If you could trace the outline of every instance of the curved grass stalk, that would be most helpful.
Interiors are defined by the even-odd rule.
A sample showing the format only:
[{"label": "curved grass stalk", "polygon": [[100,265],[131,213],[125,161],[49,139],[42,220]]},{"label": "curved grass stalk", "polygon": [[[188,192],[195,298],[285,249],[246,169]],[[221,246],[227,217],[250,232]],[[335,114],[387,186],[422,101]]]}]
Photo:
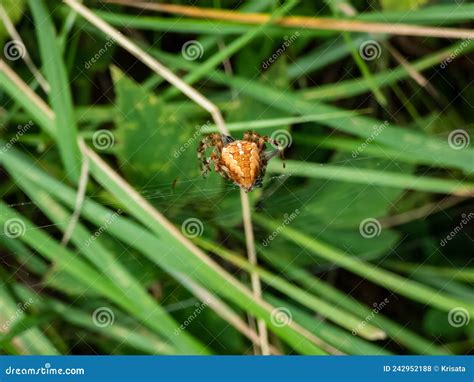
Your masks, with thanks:
[{"label": "curved grass stalk", "polygon": [[467,283],[474,283],[474,268],[456,268],[419,264],[402,262],[398,261],[391,261],[386,263],[389,268],[405,273],[411,273],[415,271],[422,274],[426,276],[439,277],[450,279],[455,279]]},{"label": "curved grass stalk", "polygon": [[[120,322],[120,318],[115,317],[114,324],[102,327],[98,327],[91,319],[91,315],[81,310],[70,306],[60,301],[53,298],[43,298],[39,301],[35,301],[35,306],[40,312],[42,308],[50,309],[64,320],[75,326],[89,330],[100,335],[104,335],[110,339],[115,340],[119,343],[119,346],[123,345],[130,346],[145,353],[155,355],[171,355],[176,354],[177,349],[164,341],[153,332],[144,328],[136,329],[130,329],[130,327]],[[36,293],[20,284],[14,286],[15,291],[22,299],[35,298]],[[138,325],[138,322],[134,321],[134,325]]]},{"label": "curved grass stalk", "polygon": [[[223,49],[219,51],[191,72],[182,79],[187,83],[191,85],[213,70],[224,61],[229,58],[250,42],[263,33],[276,22],[280,17],[288,12],[297,4],[297,0],[289,0],[282,6],[273,12],[268,19],[257,28],[246,33],[233,41]],[[163,99],[167,100],[178,94],[174,87],[164,94]]]},{"label": "curved grass stalk", "polygon": [[[81,4],[74,0],[64,0],[69,6],[94,25],[108,35],[112,37],[115,41],[161,76],[196,103],[200,105],[211,114],[222,135],[230,135],[219,108],[200,93],[187,84],[167,68],[136,45],[111,26],[96,16]],[[250,215],[248,196],[241,190],[241,196],[244,219],[244,224],[246,235],[253,233]],[[259,321],[259,331],[261,334],[262,353],[269,354],[268,338],[264,322]],[[256,259],[255,254],[254,245],[251,241],[251,237],[247,236],[247,246],[250,259]],[[259,280],[252,276],[253,282],[254,292],[259,298]]]},{"label": "curved grass stalk", "polygon": [[[458,38],[463,39],[474,38],[474,31],[467,29],[441,28],[402,24],[393,24],[374,22],[366,22],[358,20],[344,20],[332,18],[309,17],[299,16],[291,16],[287,17],[282,17],[276,21],[276,25],[309,29],[336,31],[357,32],[384,33],[396,35],[418,36],[448,38]],[[258,25],[267,22],[271,15],[269,14],[247,13],[242,13],[225,10],[220,10],[178,5],[125,0],[103,0],[104,2],[125,5],[139,8],[181,15],[190,17],[237,22],[247,24]]]},{"label": "curved grass stalk", "polygon": [[[228,274],[219,268],[217,272],[209,272],[209,263],[213,268],[218,266],[209,259],[202,262],[189,255],[187,251],[177,252],[164,256],[155,249],[161,249],[172,250],[184,244],[167,237],[166,230],[161,229],[154,234],[146,230],[138,224],[119,216],[114,220],[114,224],[108,226],[108,233],[131,246],[141,252],[156,264],[172,274],[177,271],[201,280],[213,290],[231,300],[242,308],[263,319],[272,326],[271,314],[273,307],[261,299],[255,299],[249,291]],[[34,165],[22,158],[11,149],[6,155],[2,157],[2,161],[21,176],[35,183],[36,186],[49,193],[73,209],[75,201],[75,194],[73,190],[60,182],[52,178]],[[305,354],[325,354],[316,344],[332,353],[338,353],[335,349],[302,328],[296,323],[292,323],[286,327],[270,326],[278,335],[297,350]],[[111,211],[97,203],[86,198],[82,212],[83,216],[99,227],[107,224]],[[134,205],[133,200],[127,200],[124,205]],[[140,210],[135,205],[132,209]]]},{"label": "curved grass stalk", "polygon": [[[95,26],[111,37],[116,42],[165,79],[192,100],[201,106],[211,114],[222,135],[230,135],[225,123],[222,115],[218,107],[159,62],[124,36],[118,31],[95,15],[87,8],[75,0],[64,0],[64,2]],[[256,262],[255,245],[253,242],[253,233],[248,196],[243,190],[240,190],[244,220],[244,226],[247,239],[247,247],[249,259]],[[263,321],[259,321],[259,329],[262,354],[269,354],[268,336],[266,326]],[[252,284],[255,296],[261,298],[260,282],[258,276],[252,275]],[[228,50],[238,48],[240,44],[227,48],[216,56],[216,58],[210,63],[217,65],[216,59],[221,60],[221,56],[224,56]],[[201,74],[197,74],[193,77],[196,81]],[[291,3],[297,4],[293,0]],[[251,39],[250,35],[247,39]]]},{"label": "curved grass stalk", "polygon": [[[75,230],[71,232],[71,239],[76,248],[80,250],[91,263],[101,270],[105,277],[118,286],[123,293],[125,299],[129,296],[133,296],[128,303],[132,308],[128,308],[128,311],[143,312],[135,316],[142,320],[145,324],[172,344],[183,354],[190,352],[196,353],[205,352],[205,346],[186,333],[176,337],[173,333],[180,325],[159,305],[153,299],[137,280],[127,270],[120,262],[120,255],[116,256],[98,240],[91,240],[94,234],[89,231],[81,224],[76,222]],[[9,171],[16,181],[34,203],[35,202],[50,220],[57,225],[60,230],[66,233],[69,227],[63,223],[71,219],[68,211],[45,192],[36,188],[35,184],[23,177],[17,176],[15,171]],[[111,222],[114,217],[119,216],[119,212],[115,212],[110,215]]]},{"label": "curved grass stalk", "polygon": [[[435,167],[460,169],[467,173],[474,173],[474,150],[470,148],[462,150],[453,150],[442,140],[401,127],[390,123],[384,130],[383,134],[373,137],[374,127],[380,125],[384,122],[363,116],[353,114],[338,118],[325,118],[321,119],[322,124],[349,134],[361,137],[362,139],[373,138],[373,142],[382,144],[388,148],[399,151],[399,160],[404,161],[408,156],[411,162],[415,160],[420,163]],[[236,76],[228,77],[222,72],[217,70],[206,77],[217,83],[234,87],[249,97],[286,112],[302,116],[313,115],[316,109],[323,115],[340,112],[345,110],[324,103],[307,101],[298,92],[288,91],[283,92],[276,88],[256,82],[252,82],[245,78]],[[171,55],[151,50],[158,56],[177,67],[192,70],[195,65]],[[456,51],[454,46],[440,53],[435,57],[430,57],[430,66],[434,65],[434,61],[441,62],[447,55]],[[399,68],[407,78],[408,74],[403,67]]]},{"label": "curved grass stalk", "polygon": [[300,161],[289,160],[285,161],[286,167],[283,169],[281,165],[278,161],[270,162],[268,166],[268,171],[274,173],[289,174],[293,176],[303,176],[311,178],[350,182],[416,190],[420,191],[450,194],[460,196],[474,196],[474,183],[470,182],[439,178],[424,176],[418,176],[399,173],[366,169],[356,168],[349,166],[342,166],[326,164],[311,163]]},{"label": "curved grass stalk", "polygon": [[[453,55],[454,51],[460,53],[454,57],[458,57],[468,54],[474,50],[474,42],[466,40],[456,43],[445,49],[440,50],[416,60],[400,66],[382,71],[373,75],[374,81],[382,87],[388,86],[406,78],[410,75],[410,68],[415,71],[420,72],[442,62],[446,59]],[[370,90],[370,86],[366,82],[364,78],[356,78],[337,83],[329,84],[300,92],[304,99],[311,100],[327,100],[344,99],[362,94]],[[311,66],[308,71],[312,70]]]},{"label": "curved grass stalk", "polygon": [[[361,260],[347,255],[342,251],[305,234],[286,225],[284,230],[280,232],[281,235],[290,240],[307,249],[316,255],[364,278],[406,297],[441,310],[447,312],[458,307],[464,307],[470,314],[474,314],[474,305],[465,302],[447,295],[414,281],[410,280]],[[278,223],[273,221],[258,214],[254,214],[254,219],[258,224],[269,230],[273,230],[278,227]]]},{"label": "curved grass stalk", "polygon": [[[342,308],[336,308],[330,304],[298,288],[281,278],[270,272],[251,263],[246,261],[241,257],[207,240],[201,238],[197,238],[193,240],[204,248],[211,251],[233,264],[249,272],[257,273],[265,283],[292,298],[301,304],[311,309],[348,330],[351,331],[360,326],[361,320]],[[385,331],[368,324],[358,332],[358,335],[369,340],[374,341],[386,338]]]},{"label": "curved grass stalk", "polygon": [[62,161],[65,167],[66,176],[76,184],[79,180],[81,164],[81,157],[77,143],[78,135],[77,125],[74,116],[74,112],[73,101],[66,66],[61,56],[61,48],[58,43],[56,30],[51,17],[45,5],[43,0],[27,0],[36,26],[38,45],[46,77],[50,87],[50,91],[48,96],[52,109],[56,112],[56,117],[54,123],[56,127],[56,140]]},{"label": "curved grass stalk", "polygon": [[[115,231],[115,226],[122,222],[122,217],[117,218],[116,225],[109,227],[110,233],[116,235],[121,240],[131,240],[130,234],[134,232],[144,241],[132,240],[129,244],[135,247],[149,257],[154,262],[168,270],[194,265],[195,268],[187,268],[192,272],[199,269],[207,283],[220,293],[225,296],[244,309],[265,320],[272,330],[297,350],[305,354],[315,354],[338,353],[338,351],[301,327],[296,323],[292,323],[286,327],[274,326],[271,319],[272,306],[263,300],[254,298],[250,292],[236,280],[221,269],[210,259],[193,245],[173,226],[134,191],[127,184],[124,190],[116,184],[117,178],[120,185],[124,183],[96,154],[87,149],[88,154],[92,165],[97,159],[100,163],[98,169],[105,167],[105,173],[100,172],[96,175],[99,180],[105,181],[108,186],[114,186],[114,191],[120,191],[120,199],[125,198],[123,205],[129,206],[133,215],[150,226],[160,236],[164,235],[170,239],[166,241],[165,247],[174,247],[178,245],[183,251],[178,251],[188,260],[176,262],[173,258],[160,256],[154,249],[162,246],[164,242],[151,235],[146,233],[138,226],[127,224]],[[32,115],[42,128],[54,136],[54,114],[42,100],[10,69],[0,61],[0,84],[16,102],[22,105],[28,113]],[[71,207],[75,204],[75,193],[61,183],[51,178],[39,169],[30,172],[31,164],[21,163],[12,149],[2,157],[2,161],[9,160],[9,164],[17,163],[16,170],[24,176],[56,197]],[[110,211],[86,199],[82,211],[85,216],[99,226],[106,224]],[[161,228],[160,221],[165,221],[166,226],[171,228],[172,234],[165,228]],[[19,92],[20,87],[23,92]]]},{"label": "curved grass stalk", "polygon": [[[12,354],[17,353],[23,355],[29,354],[34,355],[42,354],[43,355],[59,355],[60,353],[47,337],[44,334],[39,328],[30,328],[30,329],[21,334],[15,339],[15,343],[10,345],[2,344],[2,348],[8,353]],[[7,317],[12,317],[17,314],[18,308],[17,303],[8,291],[6,283],[0,283],[0,299],[2,302],[2,319],[0,323],[3,326]]]},{"label": "curved grass stalk", "polygon": [[278,252],[270,252],[263,248],[259,248],[260,252],[265,258],[269,262],[295,282],[313,293],[333,303],[335,307],[345,308],[365,321],[369,317],[371,317],[371,323],[385,331],[393,340],[416,354],[439,355],[445,355],[450,352],[441,348],[414,332],[381,314],[373,315],[373,310],[356,300],[352,297],[337,289],[329,283],[317,278],[307,271],[285,261],[282,261]]},{"label": "curved grass stalk", "polygon": [[[40,71],[36,66],[33,61],[26,47],[22,58],[28,68],[35,78],[37,82],[46,93],[49,93],[50,87],[46,80]],[[0,5],[0,16],[6,29],[13,40],[21,43],[24,48],[25,46],[24,41],[20,35],[17,31],[14,24],[10,18],[2,5]]]}]

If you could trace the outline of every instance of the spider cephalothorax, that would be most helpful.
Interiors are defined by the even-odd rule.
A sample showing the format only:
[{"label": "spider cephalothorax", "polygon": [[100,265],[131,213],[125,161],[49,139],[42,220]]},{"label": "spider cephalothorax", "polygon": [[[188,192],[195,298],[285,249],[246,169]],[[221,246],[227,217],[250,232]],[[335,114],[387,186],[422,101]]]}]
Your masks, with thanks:
[{"label": "spider cephalothorax", "polygon": [[[247,191],[251,191],[253,188],[261,186],[262,181],[268,161],[274,156],[278,155],[282,156],[283,149],[277,142],[266,136],[261,136],[254,132],[249,131],[245,133],[242,140],[235,140],[229,136],[218,134],[211,134],[205,137],[201,142],[198,149],[198,157],[201,161],[203,175],[206,176],[210,170],[211,162],[214,163],[215,171],[219,173],[224,177],[231,180],[237,185]],[[213,147],[214,149],[209,159],[204,156],[205,152],[208,147]],[[265,147],[266,143],[270,143],[276,148],[269,151],[265,151]]]}]

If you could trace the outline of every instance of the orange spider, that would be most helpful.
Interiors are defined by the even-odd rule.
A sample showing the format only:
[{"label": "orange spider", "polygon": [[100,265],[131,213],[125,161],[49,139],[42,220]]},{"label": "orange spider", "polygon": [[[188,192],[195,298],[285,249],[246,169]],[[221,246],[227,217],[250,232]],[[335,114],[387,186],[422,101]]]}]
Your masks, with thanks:
[{"label": "orange spider", "polygon": [[[279,154],[283,160],[283,147],[276,141],[266,136],[261,136],[253,131],[247,131],[244,135],[242,140],[234,140],[232,137],[215,133],[207,136],[202,140],[198,148],[198,157],[201,162],[202,172],[203,176],[207,176],[210,170],[211,162],[213,162],[215,171],[219,173],[224,177],[232,181],[247,192],[252,190],[257,187],[261,187],[267,164],[270,159]],[[208,147],[215,147],[209,158],[203,157]],[[271,143],[276,149],[264,152],[266,143]]]}]

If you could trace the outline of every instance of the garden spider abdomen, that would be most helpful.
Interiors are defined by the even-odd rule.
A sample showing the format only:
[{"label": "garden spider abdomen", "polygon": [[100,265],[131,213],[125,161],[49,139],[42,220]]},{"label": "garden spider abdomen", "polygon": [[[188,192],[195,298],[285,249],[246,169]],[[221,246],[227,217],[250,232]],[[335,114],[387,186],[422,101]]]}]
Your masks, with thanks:
[{"label": "garden spider abdomen", "polygon": [[[219,173],[224,177],[232,181],[247,192],[261,185],[268,161],[274,156],[279,155],[283,158],[283,149],[279,143],[266,136],[261,136],[253,131],[248,131],[244,135],[242,140],[234,140],[232,137],[215,133],[207,136],[202,140],[198,148],[198,157],[201,162],[202,172],[205,177],[210,170],[211,163],[214,164],[215,171]],[[210,147],[214,148],[209,158],[205,158],[205,150]],[[276,148],[269,151],[265,151],[265,147],[266,143],[270,143]]]}]

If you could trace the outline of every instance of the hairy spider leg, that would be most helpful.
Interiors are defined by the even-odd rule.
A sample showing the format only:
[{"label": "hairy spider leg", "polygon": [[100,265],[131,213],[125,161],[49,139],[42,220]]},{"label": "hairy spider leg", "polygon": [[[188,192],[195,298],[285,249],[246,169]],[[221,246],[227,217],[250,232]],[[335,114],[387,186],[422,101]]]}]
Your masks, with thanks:
[{"label": "hairy spider leg", "polygon": [[263,151],[264,147],[265,147],[265,143],[269,143],[276,147],[275,149],[264,152],[261,156],[262,158],[262,172],[264,175],[265,167],[266,169],[266,164],[269,160],[278,155],[282,159],[283,163],[283,167],[285,168],[284,157],[284,147],[281,146],[279,142],[267,136],[262,136],[257,133],[253,131],[248,131],[244,134],[243,139],[256,143],[259,149]]},{"label": "hairy spider leg", "polygon": [[216,153],[216,148],[219,153],[224,145],[223,140],[223,135],[216,133],[213,134],[210,134],[203,138],[200,143],[197,150],[198,160],[200,161],[201,171],[203,176],[207,176],[210,170],[211,161],[215,158],[212,154],[210,158],[205,157],[206,150],[211,147],[215,148],[214,149],[213,154],[218,157]]}]

